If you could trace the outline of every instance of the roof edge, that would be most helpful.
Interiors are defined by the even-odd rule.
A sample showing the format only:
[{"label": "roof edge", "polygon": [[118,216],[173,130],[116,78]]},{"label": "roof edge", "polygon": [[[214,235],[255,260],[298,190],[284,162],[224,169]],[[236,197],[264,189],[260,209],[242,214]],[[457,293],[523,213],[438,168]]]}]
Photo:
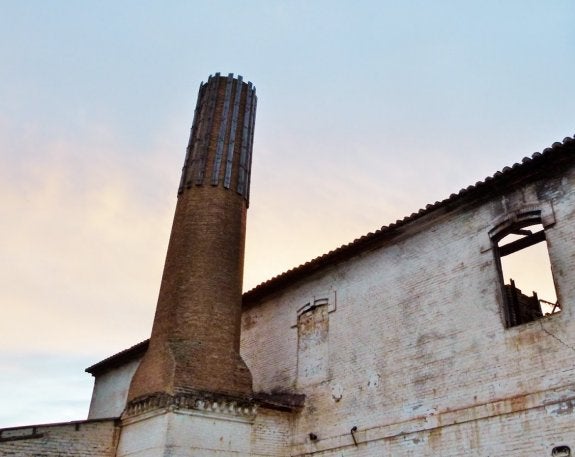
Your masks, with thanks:
[{"label": "roof edge", "polygon": [[[311,260],[276,276],[262,283],[243,294],[243,307],[251,307],[263,298],[320,270],[331,264],[345,261],[359,254],[389,238],[395,236],[401,228],[441,208],[458,205],[465,201],[480,198],[486,189],[491,193],[502,193],[507,185],[515,180],[527,171],[534,171],[527,178],[542,171],[540,165],[555,159],[565,152],[573,155],[562,156],[571,159],[575,158],[575,141],[573,137],[566,137],[562,143],[557,142],[540,153],[536,152],[530,157],[523,158],[521,162],[505,168],[466,188],[462,189],[456,194],[452,194],[446,199],[428,205],[417,212],[378,229]],[[145,340],[127,349],[113,355],[89,367],[85,371],[96,377],[112,369],[137,358],[148,350],[149,340]]]},{"label": "roof edge", "polygon": [[119,425],[120,417],[107,417],[105,418],[100,418],[79,420],[58,422],[48,423],[34,424],[20,425],[16,426],[4,427],[0,428],[0,432],[7,431],[30,428],[40,428],[62,426],[67,426],[103,422],[109,422],[114,421]]},{"label": "roof edge", "polygon": [[387,226],[383,226],[374,232],[370,232],[365,235],[298,266],[284,272],[260,284],[243,294],[243,305],[247,307],[252,305],[262,298],[275,292],[331,264],[347,260],[364,251],[369,247],[374,245],[395,234],[397,230],[443,207],[458,205],[465,201],[480,197],[485,189],[501,194],[504,186],[525,172],[533,170],[536,174],[540,171],[537,167],[557,157],[564,152],[575,152],[575,137],[565,137],[563,142],[556,142],[541,152],[535,152],[529,157],[524,157],[521,162],[506,167],[481,181],[462,189],[457,194],[453,193],[447,198],[428,205],[417,212],[396,221]]},{"label": "roof edge", "polygon": [[144,355],[148,348],[149,344],[149,338],[139,343],[102,360],[91,366],[85,369],[85,372],[92,374],[92,376],[98,376],[112,369],[122,365],[139,357]]}]

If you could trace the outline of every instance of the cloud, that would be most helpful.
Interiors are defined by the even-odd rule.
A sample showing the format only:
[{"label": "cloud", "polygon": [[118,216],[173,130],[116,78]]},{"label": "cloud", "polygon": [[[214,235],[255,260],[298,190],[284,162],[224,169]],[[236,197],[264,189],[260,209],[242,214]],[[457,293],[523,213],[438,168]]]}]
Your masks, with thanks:
[{"label": "cloud", "polygon": [[0,411],[0,427],[23,425],[35,424],[76,420],[86,417],[89,404],[88,399],[92,389],[92,378],[76,367],[86,365],[86,358],[37,352],[28,354],[0,352],[0,359],[2,363],[2,369],[0,373],[0,392],[10,393],[2,397],[2,407]]},{"label": "cloud", "polygon": [[16,143],[13,128],[0,120],[1,149],[10,153],[0,157],[0,203],[1,239],[0,282],[3,317],[0,326],[0,345],[6,350],[36,350],[40,341],[43,350],[87,354],[100,354],[116,350],[145,338],[150,330],[175,200],[175,179],[166,169],[163,145],[157,144],[144,151],[133,151],[121,144],[121,137],[112,130],[101,126],[64,137],[45,136],[41,128],[32,126],[17,148],[11,147],[10,142]]}]

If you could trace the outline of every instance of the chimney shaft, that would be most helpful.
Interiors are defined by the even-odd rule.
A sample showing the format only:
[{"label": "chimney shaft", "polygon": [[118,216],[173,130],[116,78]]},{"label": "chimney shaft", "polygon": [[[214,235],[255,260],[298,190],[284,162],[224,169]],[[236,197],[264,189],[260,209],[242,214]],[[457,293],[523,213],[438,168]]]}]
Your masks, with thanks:
[{"label": "chimney shaft", "polygon": [[192,128],[178,193],[178,199],[166,259],[149,348],[133,378],[128,397],[129,401],[148,395],[159,394],[173,395],[200,392],[218,393],[228,395],[250,396],[252,388],[251,374],[239,354],[246,213],[249,197],[251,158],[256,105],[255,88],[230,74],[224,78],[218,73],[200,86]]}]

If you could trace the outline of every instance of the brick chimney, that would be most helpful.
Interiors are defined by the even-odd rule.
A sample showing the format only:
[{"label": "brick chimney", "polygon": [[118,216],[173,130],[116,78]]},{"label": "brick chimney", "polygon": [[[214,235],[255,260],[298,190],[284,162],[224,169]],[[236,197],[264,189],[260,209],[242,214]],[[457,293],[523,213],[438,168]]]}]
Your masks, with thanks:
[{"label": "brick chimney", "polygon": [[128,401],[154,396],[206,393],[249,397],[252,391],[252,377],[239,352],[246,215],[249,199],[251,161],[256,105],[255,87],[232,74],[225,77],[217,73],[200,86],[190,138],[178,193],[178,198],[159,295],[149,348],[133,378],[128,395]]}]

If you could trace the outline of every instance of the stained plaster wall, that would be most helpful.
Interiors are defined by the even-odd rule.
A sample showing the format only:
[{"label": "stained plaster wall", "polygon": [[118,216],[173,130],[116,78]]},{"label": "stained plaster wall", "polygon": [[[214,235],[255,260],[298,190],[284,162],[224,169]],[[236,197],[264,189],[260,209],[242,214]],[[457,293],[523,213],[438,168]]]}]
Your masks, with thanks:
[{"label": "stained plaster wall", "polygon": [[[321,451],[321,455],[372,455],[392,450],[400,455],[462,455],[462,449],[470,455],[491,455],[496,452],[508,455],[551,455],[552,447],[567,443],[575,451],[574,413],[575,327],[573,320],[575,295],[575,175],[573,167],[560,176],[522,186],[490,200],[435,212],[403,227],[394,239],[371,251],[331,267],[249,307],[243,312],[242,354],[252,372],[256,391],[288,390],[307,394],[305,409],[293,419],[292,456]],[[504,328],[500,279],[488,232],[505,219],[531,205],[540,207],[545,216],[547,242],[558,296],[564,310],[559,314],[513,328]],[[298,329],[298,314],[307,303],[327,303],[330,309],[325,315],[327,320],[312,335],[321,349],[310,352],[307,329]],[[354,445],[350,430],[356,425],[358,446]],[[311,441],[310,432],[318,437]]]},{"label": "stained plaster wall", "polygon": [[[306,408],[290,417],[260,409],[251,436],[252,455],[361,455],[389,452],[395,455],[551,455],[552,448],[567,444],[575,451],[575,437],[572,427],[575,405],[573,319],[575,296],[575,250],[573,244],[575,225],[575,172],[571,168],[564,175],[522,186],[490,200],[432,213],[399,231],[396,237],[377,248],[328,268],[244,310],[242,326],[242,354],[252,371],[255,391],[289,391],[306,394]],[[545,219],[547,243],[562,313],[514,328],[505,329],[499,276],[489,234],[501,221],[533,206],[541,209]],[[128,387],[133,369],[126,367],[110,372],[107,379],[98,380],[92,405],[95,411]],[[349,430],[356,425],[357,430],[353,438]],[[112,402],[118,410],[123,400]]]},{"label": "stained plaster wall", "polygon": [[255,416],[247,417],[220,410],[214,410],[210,407],[204,410],[178,409],[158,409],[147,413],[123,420],[121,437],[118,446],[117,457],[161,457],[169,454],[172,457],[185,457],[193,455],[227,457],[266,457],[285,456],[289,450],[287,446],[290,429],[290,416],[284,412],[261,408]]},{"label": "stained plaster wall", "polygon": [[129,388],[131,380],[142,358],[138,358],[120,366],[114,368],[102,374],[98,374],[95,378],[88,419],[120,417],[125,407]]},{"label": "stained plaster wall", "polygon": [[9,428],[0,430],[0,456],[21,457],[39,456],[46,457],[75,456],[80,457],[114,457],[119,433],[119,427],[117,422],[113,420],[97,420],[55,424]]}]

